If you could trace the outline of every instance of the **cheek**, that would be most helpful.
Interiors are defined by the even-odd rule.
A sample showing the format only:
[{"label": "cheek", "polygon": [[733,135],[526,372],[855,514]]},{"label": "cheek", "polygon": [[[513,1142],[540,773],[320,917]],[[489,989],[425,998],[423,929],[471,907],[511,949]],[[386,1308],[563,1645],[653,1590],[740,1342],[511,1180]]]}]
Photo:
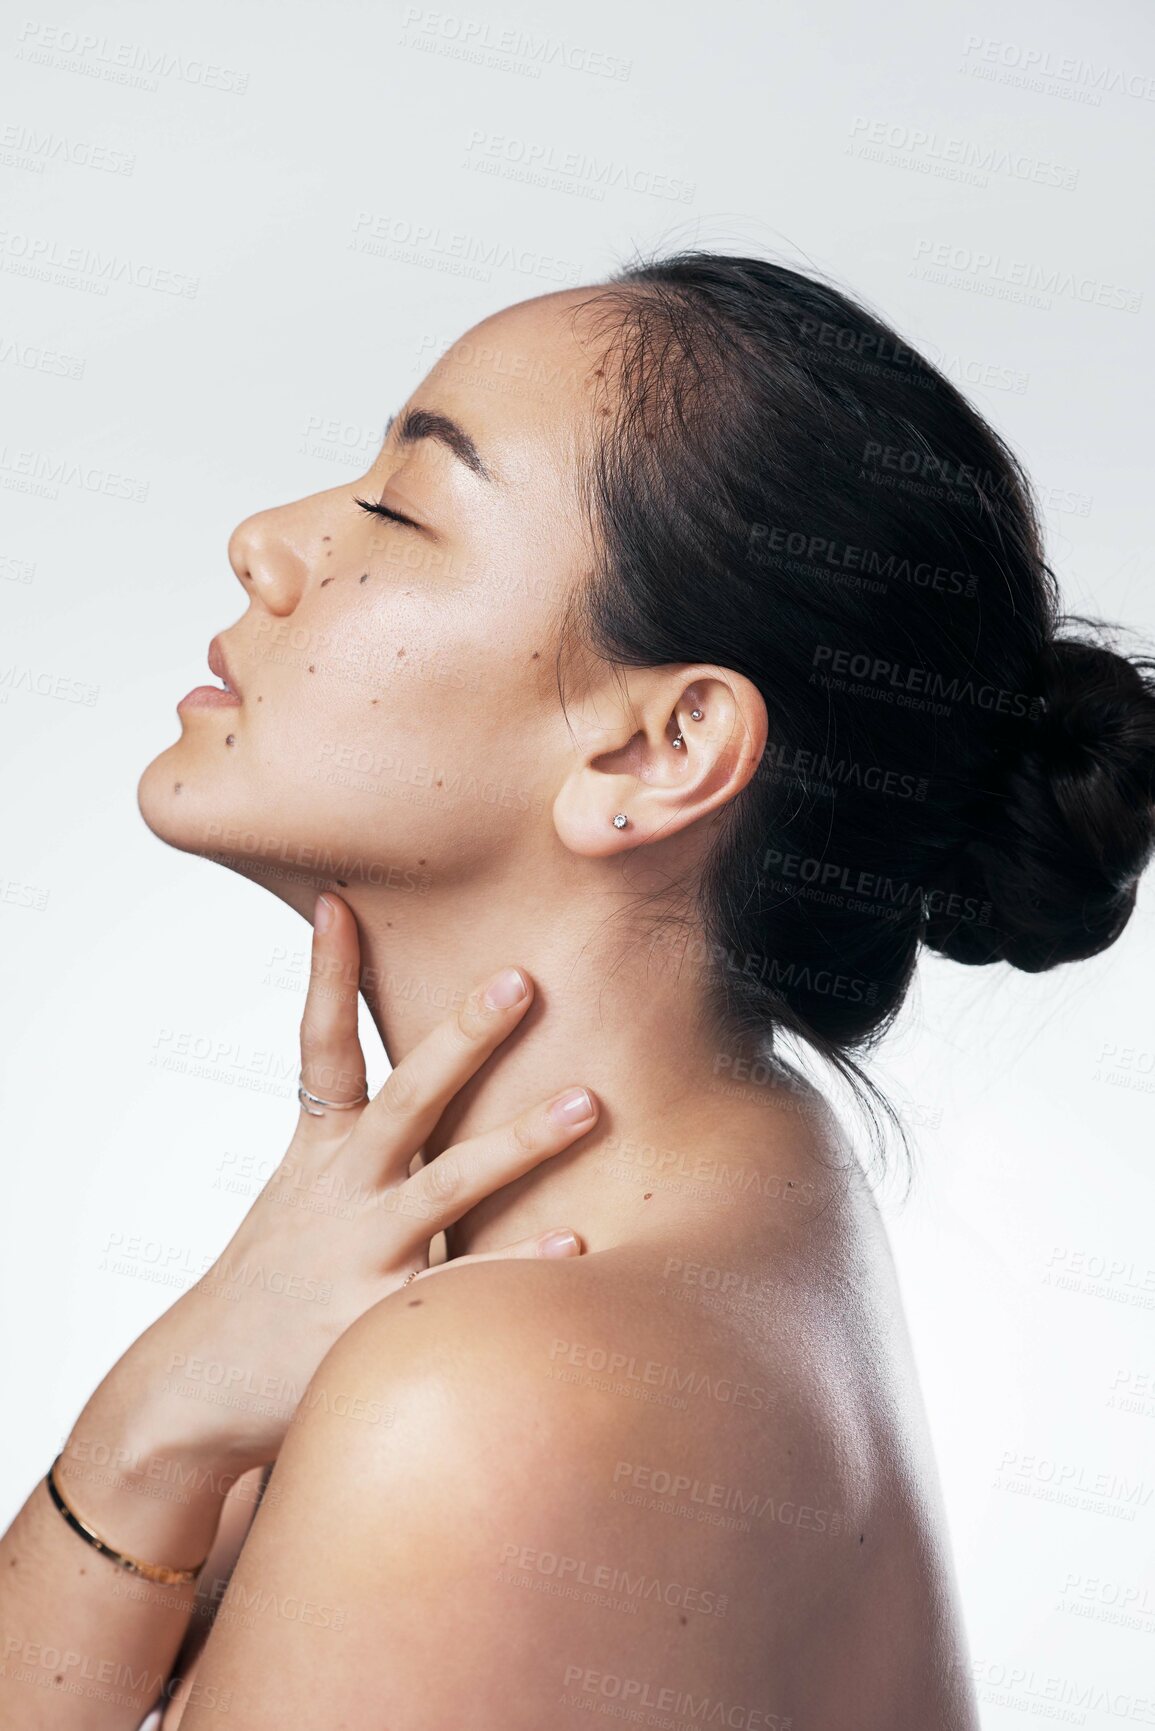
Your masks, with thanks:
[{"label": "cheek", "polygon": [[364,610],[344,607],[313,624],[268,621],[263,667],[253,689],[261,695],[247,752],[252,771],[239,778],[245,801],[300,837],[323,838],[351,850],[379,849],[394,859],[411,851],[433,858],[452,850],[459,861],[507,841],[509,815],[545,810],[541,760],[533,738],[543,710],[539,661],[509,642],[511,621],[472,598],[399,591],[366,596]]},{"label": "cheek", "polygon": [[243,672],[244,706],[227,725],[199,725],[174,769],[183,791],[174,799],[159,764],[149,783],[154,828],[195,852],[225,847],[236,853],[380,881],[403,865],[435,874],[449,861],[460,870],[510,847],[513,825],[538,818],[552,803],[547,721],[557,707],[553,665],[536,611],[475,591],[447,595],[444,587],[372,570],[364,586],[348,576],[317,592],[290,617],[257,619]]}]

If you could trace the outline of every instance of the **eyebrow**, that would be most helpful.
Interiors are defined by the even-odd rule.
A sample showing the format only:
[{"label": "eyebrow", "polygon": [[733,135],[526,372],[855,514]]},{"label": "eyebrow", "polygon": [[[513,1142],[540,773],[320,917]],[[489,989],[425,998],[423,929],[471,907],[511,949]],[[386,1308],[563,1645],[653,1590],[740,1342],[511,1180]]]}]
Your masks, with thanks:
[{"label": "eyebrow", "polygon": [[[424,439],[431,439],[441,442],[474,473],[491,483],[496,478],[483,461],[472,438],[458,423],[446,415],[414,407],[403,415],[398,426],[397,441],[400,446],[412,445]],[[384,438],[388,438],[398,416],[392,414],[386,424]]]}]

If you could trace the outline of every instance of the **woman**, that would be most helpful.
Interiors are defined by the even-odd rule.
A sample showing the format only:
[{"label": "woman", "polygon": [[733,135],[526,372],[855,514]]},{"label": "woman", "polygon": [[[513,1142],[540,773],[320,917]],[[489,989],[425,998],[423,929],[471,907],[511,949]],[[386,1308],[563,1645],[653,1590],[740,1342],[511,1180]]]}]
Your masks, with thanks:
[{"label": "woman", "polygon": [[[557,1727],[596,1711],[646,1724],[968,1729],[978,1725],[947,1534],[888,1243],[854,1138],[781,1045],[801,1039],[883,1110],[858,1062],[897,1014],[922,944],[963,961],[1042,969],[1102,951],[1125,927],[1152,844],[1155,705],[1149,665],[1065,629],[1026,483],[1013,457],[952,385],[837,288],[762,260],[687,253],[517,305],[482,321],[421,382],[362,479],[247,518],[228,546],[247,610],[209,652],[222,686],[183,699],[181,737],[143,772],[143,818],[170,845],[222,859],[314,920],[313,970],[302,1028],[302,1113],[287,1155],[214,1268],[138,1339],[97,1390],[0,1546],[5,1629],[2,1726],[133,1727],[153,1702],[169,1727],[477,1727]],[[356,1020],[358,982],[395,1068],[368,1102]],[[134,1577],[123,1556],[169,1571],[167,1581]]]}]

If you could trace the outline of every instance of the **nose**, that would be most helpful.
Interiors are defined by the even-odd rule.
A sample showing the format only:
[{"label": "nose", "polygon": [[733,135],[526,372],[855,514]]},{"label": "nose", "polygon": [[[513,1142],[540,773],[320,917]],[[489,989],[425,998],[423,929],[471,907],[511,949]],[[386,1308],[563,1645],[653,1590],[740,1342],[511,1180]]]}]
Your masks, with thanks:
[{"label": "nose", "polygon": [[295,610],[308,583],[310,570],[316,570],[324,554],[317,512],[309,509],[313,502],[307,499],[295,504],[260,511],[240,522],[228,540],[228,558],[236,576],[253,601],[279,617]]}]

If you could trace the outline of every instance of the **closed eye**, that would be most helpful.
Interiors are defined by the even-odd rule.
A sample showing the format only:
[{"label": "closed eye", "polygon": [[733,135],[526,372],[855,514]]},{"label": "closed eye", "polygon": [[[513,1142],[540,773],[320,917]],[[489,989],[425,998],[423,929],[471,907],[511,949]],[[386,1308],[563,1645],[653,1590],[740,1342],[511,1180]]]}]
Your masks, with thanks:
[{"label": "closed eye", "polygon": [[423,526],[379,502],[370,502],[355,495],[354,502],[364,510],[372,514],[398,524],[409,527],[424,533]]}]

